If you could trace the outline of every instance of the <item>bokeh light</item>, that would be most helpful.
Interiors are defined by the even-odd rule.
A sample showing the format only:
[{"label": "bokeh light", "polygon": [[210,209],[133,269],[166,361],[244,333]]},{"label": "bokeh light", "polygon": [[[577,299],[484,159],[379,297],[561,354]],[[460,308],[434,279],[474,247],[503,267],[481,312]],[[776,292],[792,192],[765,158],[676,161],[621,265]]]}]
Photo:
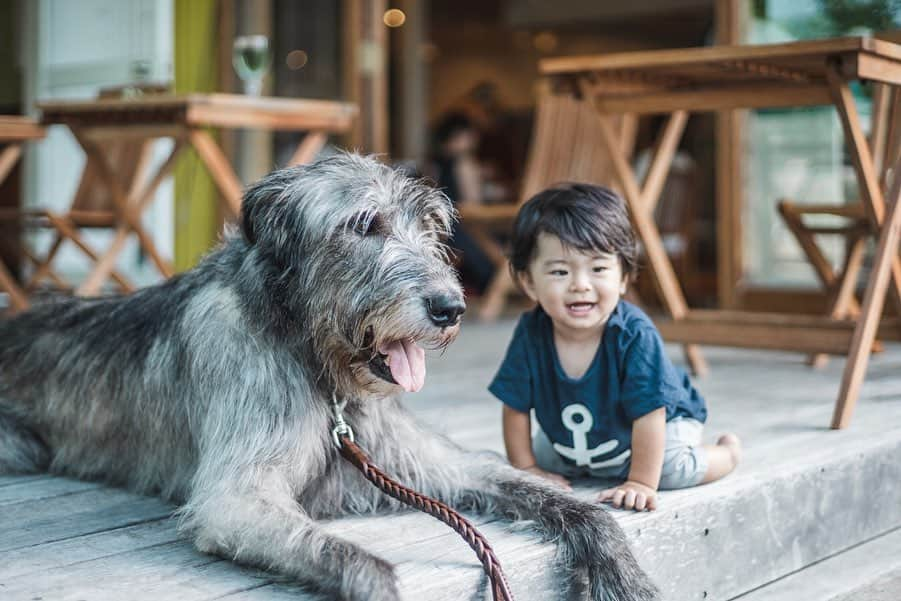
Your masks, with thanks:
[{"label": "bokeh light", "polygon": [[286,57],[286,64],[289,69],[294,70],[302,69],[307,63],[309,58],[307,52],[297,49],[289,52]]},{"label": "bokeh light", "polygon": [[405,13],[398,9],[388,9],[383,16],[383,21],[386,26],[394,28],[400,27],[405,23],[406,17]]}]

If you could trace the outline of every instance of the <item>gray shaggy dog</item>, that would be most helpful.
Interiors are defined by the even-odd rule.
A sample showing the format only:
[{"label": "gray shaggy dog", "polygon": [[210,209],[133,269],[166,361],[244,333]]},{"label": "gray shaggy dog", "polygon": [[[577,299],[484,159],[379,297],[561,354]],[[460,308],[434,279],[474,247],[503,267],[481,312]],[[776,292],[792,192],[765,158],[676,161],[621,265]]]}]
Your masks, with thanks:
[{"label": "gray shaggy dog", "polygon": [[603,508],[565,495],[538,479],[511,467],[494,454],[469,452],[417,423],[398,401],[403,390],[419,390],[425,375],[423,348],[445,348],[457,335],[464,299],[443,243],[452,225],[453,209],[442,194],[367,157],[342,155],[270,174],[246,190],[241,226],[227,232],[221,245],[192,270],[127,297],[51,300],[0,324],[0,473],[48,472],[105,481],[180,503],[181,530],[193,539],[198,549],[286,575],[340,600],[394,601],[400,598],[393,566],[362,548],[323,532],[316,519],[400,508],[341,458],[331,439],[333,396],[345,404],[344,413],[375,463],[406,484],[456,507],[527,522],[542,538],[557,541],[564,589],[585,590],[591,600],[644,601],[658,598],[657,591],[637,564],[618,525]]}]

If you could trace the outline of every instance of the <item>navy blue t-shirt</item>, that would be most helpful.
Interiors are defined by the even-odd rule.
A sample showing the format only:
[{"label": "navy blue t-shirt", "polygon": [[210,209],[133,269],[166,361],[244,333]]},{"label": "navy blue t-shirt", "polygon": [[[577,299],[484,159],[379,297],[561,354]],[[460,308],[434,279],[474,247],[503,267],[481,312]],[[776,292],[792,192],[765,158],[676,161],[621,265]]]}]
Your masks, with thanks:
[{"label": "navy blue t-shirt", "polygon": [[503,362],[489,387],[490,392],[513,409],[524,412],[534,409],[540,426],[563,457],[571,463],[590,465],[614,458],[631,448],[632,422],[657,408],[665,407],[667,422],[682,415],[705,422],[707,413],[705,401],[691,384],[687,374],[674,366],[667,356],[659,332],[645,313],[630,303],[620,300],[607,322],[596,354],[584,375],[578,379],[569,378],[561,367],[554,342],[552,321],[540,307],[524,314],[519,321]]}]

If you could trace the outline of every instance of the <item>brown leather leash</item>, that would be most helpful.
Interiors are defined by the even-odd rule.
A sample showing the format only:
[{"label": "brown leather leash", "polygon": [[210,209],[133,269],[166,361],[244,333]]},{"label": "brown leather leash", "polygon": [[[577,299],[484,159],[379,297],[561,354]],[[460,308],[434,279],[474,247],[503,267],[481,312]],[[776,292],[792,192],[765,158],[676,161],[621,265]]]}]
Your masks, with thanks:
[{"label": "brown leather leash", "polygon": [[336,399],[332,399],[335,425],[332,431],[333,440],[344,458],[362,472],[364,477],[386,494],[410,506],[436,518],[455,530],[475,552],[491,582],[494,601],[513,601],[513,597],[499,562],[487,540],[467,519],[446,504],[407,487],[394,480],[373,464],[359,446],[355,444],[353,432],[344,419]]}]

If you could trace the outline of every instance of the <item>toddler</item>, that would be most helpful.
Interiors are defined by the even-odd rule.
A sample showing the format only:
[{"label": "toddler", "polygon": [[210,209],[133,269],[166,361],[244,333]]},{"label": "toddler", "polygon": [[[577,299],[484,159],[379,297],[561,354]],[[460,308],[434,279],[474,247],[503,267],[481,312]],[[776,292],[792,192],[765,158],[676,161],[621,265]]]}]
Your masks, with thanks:
[{"label": "toddler", "polygon": [[[513,228],[511,266],[519,286],[538,306],[520,318],[503,362],[488,389],[503,402],[503,430],[506,450],[511,464],[569,488],[568,478],[589,476],[625,480],[622,484],[602,491],[597,499],[625,509],[654,510],[657,506],[657,490],[689,487],[717,480],[732,471],[741,457],[740,440],[733,434],[722,435],[716,445],[701,445],[702,430],[707,414],[706,404],[683,371],[675,368],[665,353],[662,338],[649,318],[638,308],[622,299],[637,264],[637,247],[623,200],[606,188],[580,183],[550,188],[531,198],[520,210]],[[533,409],[540,428],[532,437],[531,414]]]}]

